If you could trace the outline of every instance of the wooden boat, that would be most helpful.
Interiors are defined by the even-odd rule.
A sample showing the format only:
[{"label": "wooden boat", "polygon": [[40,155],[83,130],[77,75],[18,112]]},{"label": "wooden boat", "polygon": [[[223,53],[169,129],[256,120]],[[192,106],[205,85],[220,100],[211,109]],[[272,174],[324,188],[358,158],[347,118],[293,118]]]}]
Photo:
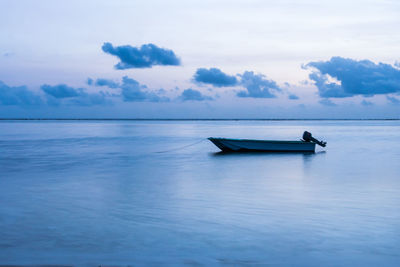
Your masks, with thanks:
[{"label": "wooden boat", "polygon": [[239,139],[215,138],[210,137],[208,139],[224,152],[242,152],[246,151],[253,152],[307,152],[311,153],[315,152],[315,145],[317,144],[323,147],[326,147],[326,142],[320,141],[312,137],[311,133],[306,131],[303,135],[303,139],[299,141],[289,141],[267,140],[261,140]]}]

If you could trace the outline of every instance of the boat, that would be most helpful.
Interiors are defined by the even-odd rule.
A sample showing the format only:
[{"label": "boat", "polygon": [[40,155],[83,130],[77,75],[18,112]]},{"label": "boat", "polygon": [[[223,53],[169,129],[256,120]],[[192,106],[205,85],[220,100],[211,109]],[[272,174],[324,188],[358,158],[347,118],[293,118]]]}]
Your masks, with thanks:
[{"label": "boat", "polygon": [[315,147],[317,144],[323,147],[325,147],[327,143],[323,141],[320,141],[314,138],[311,133],[305,131],[303,134],[303,139],[296,141],[267,140],[238,139],[218,138],[209,137],[211,138],[207,138],[220,149],[224,152],[302,152],[315,153]]}]

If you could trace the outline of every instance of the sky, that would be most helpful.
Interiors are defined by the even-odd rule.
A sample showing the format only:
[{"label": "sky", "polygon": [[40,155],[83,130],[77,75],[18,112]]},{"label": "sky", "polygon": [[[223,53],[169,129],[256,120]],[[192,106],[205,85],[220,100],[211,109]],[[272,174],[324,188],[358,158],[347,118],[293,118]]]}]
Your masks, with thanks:
[{"label": "sky", "polygon": [[336,0],[274,1],[236,0],[166,1],[155,0],[137,1],[106,1],[0,0],[0,118],[80,118],[219,119],[337,119],[400,118],[400,2],[380,0]]}]

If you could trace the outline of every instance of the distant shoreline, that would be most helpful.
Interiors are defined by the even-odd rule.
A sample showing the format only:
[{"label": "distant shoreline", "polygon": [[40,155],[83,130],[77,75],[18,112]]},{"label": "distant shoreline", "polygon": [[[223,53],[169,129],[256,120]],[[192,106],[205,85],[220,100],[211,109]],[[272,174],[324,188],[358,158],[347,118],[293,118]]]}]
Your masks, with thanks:
[{"label": "distant shoreline", "polygon": [[0,121],[396,121],[400,120],[400,119],[393,118],[379,119],[375,118],[361,119],[354,118],[344,119],[328,119],[324,118],[312,119],[252,119],[248,118],[242,119],[213,119],[209,118],[195,119],[196,118],[188,119],[180,119],[152,118],[154,119],[148,118],[0,118]]}]

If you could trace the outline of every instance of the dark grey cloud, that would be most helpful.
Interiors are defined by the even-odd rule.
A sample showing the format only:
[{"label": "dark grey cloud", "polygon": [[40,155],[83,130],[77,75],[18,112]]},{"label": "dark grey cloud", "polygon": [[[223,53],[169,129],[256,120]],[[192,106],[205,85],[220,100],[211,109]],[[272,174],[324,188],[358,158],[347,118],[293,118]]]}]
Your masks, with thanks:
[{"label": "dark grey cloud", "polygon": [[212,68],[208,69],[204,68],[199,68],[196,72],[193,77],[194,81],[198,82],[199,83],[210,84],[217,87],[232,86],[234,86],[238,84],[238,79],[234,76],[228,75],[217,68]]},{"label": "dark grey cloud", "polygon": [[181,64],[180,60],[175,54],[172,50],[161,48],[153,44],[144,44],[139,48],[128,45],[120,46],[114,46],[109,42],[103,44],[102,49],[104,52],[110,54],[119,58],[120,62],[114,66],[115,68],[120,70],[134,68],[150,68],[155,65],[168,65],[177,66]]},{"label": "dark grey cloud", "polygon": [[[400,70],[391,65],[382,63],[376,64],[368,60],[363,60],[359,61],[351,59],[339,57],[333,57],[328,61],[311,62],[305,65],[304,68],[310,68],[314,70],[309,76],[310,79],[314,81],[318,89],[320,96],[324,98],[335,97],[335,98],[348,97],[356,95],[372,96],[378,94],[386,94],[400,92]],[[328,77],[336,79],[340,83],[331,82]]]},{"label": "dark grey cloud", "polygon": [[194,89],[188,88],[183,91],[180,97],[183,101],[199,101],[212,100],[213,98],[209,96],[204,95],[199,91]]},{"label": "dark grey cloud", "polygon": [[5,105],[31,106],[44,104],[43,103],[43,101],[39,95],[31,91],[25,86],[19,86],[15,87],[6,85],[4,82],[0,81],[0,104]]},{"label": "dark grey cloud", "polygon": [[391,104],[400,105],[400,99],[397,98],[392,96],[386,96],[387,99]]},{"label": "dark grey cloud", "polygon": [[337,106],[337,104],[333,103],[330,99],[326,98],[322,99],[318,102],[321,104],[325,106],[331,106],[329,107]]},{"label": "dark grey cloud", "polygon": [[67,84],[63,84],[53,85],[55,86],[45,84],[40,87],[42,91],[51,96],[57,98],[69,98],[74,97],[81,96],[85,93],[83,88],[75,88],[65,85]]},{"label": "dark grey cloud", "polygon": [[353,96],[350,94],[345,92],[343,88],[340,84],[329,82],[328,77],[327,75],[323,75],[317,72],[312,72],[309,76],[310,79],[314,81],[316,86],[317,86],[319,93],[320,96],[324,98],[335,97],[337,98],[342,97],[348,97]]},{"label": "dark grey cloud", "polygon": [[300,98],[296,95],[294,94],[289,94],[288,98],[292,100],[296,100]]},{"label": "dark grey cloud", "polygon": [[163,102],[168,101],[170,100],[166,97],[161,97],[153,92],[149,92],[145,91],[147,88],[147,86],[141,84],[135,80],[126,76],[124,76],[122,80],[122,84],[120,86],[121,90],[121,94],[124,101],[129,102],[140,102],[144,101],[155,102]]},{"label": "dark grey cloud", "polygon": [[111,88],[116,88],[120,87],[120,85],[112,80],[109,79],[99,78],[95,80],[94,85],[97,86],[105,86]]},{"label": "dark grey cloud", "polygon": [[246,71],[241,75],[239,75],[241,78],[240,84],[246,88],[246,91],[239,91],[237,94],[238,97],[266,98],[272,98],[276,97],[274,92],[279,92],[283,90],[277,85],[275,81],[266,79],[266,76],[261,74],[256,74],[252,71]]},{"label": "dark grey cloud", "polygon": [[87,93],[85,88],[74,88],[64,84],[50,85],[45,84],[40,87],[46,95],[47,104],[55,106],[60,105],[78,105],[82,106],[101,105],[108,104],[111,102],[107,100],[107,96],[104,92],[94,93]]},{"label": "dark grey cloud", "polygon": [[[238,97],[265,98],[272,98],[276,97],[275,92],[282,92],[282,88],[279,87],[275,81],[267,79],[265,75],[260,74],[256,74],[252,71],[246,71],[242,74],[237,75],[240,79],[233,75],[229,75],[223,72],[217,68],[212,68],[208,69],[204,68],[199,68],[194,75],[193,78],[194,81],[200,83],[208,84],[212,85],[216,87],[233,86],[241,86],[247,89],[240,91],[237,94]],[[292,94],[288,97],[291,99],[299,99],[296,95]]]},{"label": "dark grey cloud", "polygon": [[112,88],[116,88],[120,89],[120,93],[114,93],[102,92],[90,93],[84,88],[76,88],[63,84],[52,85],[46,84],[41,85],[40,88],[44,94],[38,94],[31,91],[25,86],[14,87],[6,85],[6,84],[0,81],[0,105],[11,105],[26,106],[30,105],[71,106],[76,106],[108,105],[112,103],[109,97],[118,97],[127,102],[138,102],[142,101],[153,102],[163,102],[170,101],[169,97],[161,96],[167,92],[163,89],[159,89],[157,93],[148,91],[146,86],[129,77],[125,76],[120,84],[111,80],[99,78],[95,80],[88,78],[87,83],[97,86],[106,86]]},{"label": "dark grey cloud", "polygon": [[162,102],[169,101],[169,98],[161,96],[166,93],[166,90],[161,88],[154,92],[149,91],[146,85],[141,84],[137,81],[124,75],[121,82],[116,82],[110,79],[100,78],[94,79],[88,78],[88,84],[101,87],[106,87],[116,89],[120,89],[120,92],[112,93],[110,96],[121,97],[123,101],[128,102],[140,102],[144,101],[153,102]]},{"label": "dark grey cloud", "polygon": [[96,93],[88,93],[82,88],[75,88],[62,84],[52,86],[45,84],[40,87],[45,94],[43,95],[34,92],[30,90],[25,86],[11,87],[0,81],[0,104],[5,105],[30,106],[48,105],[52,106],[69,105],[81,105],[85,106],[109,104],[111,102],[107,100],[107,96],[104,92]]},{"label": "dark grey cloud", "polygon": [[103,92],[98,92],[100,93],[86,93],[82,95],[79,97],[73,98],[69,100],[68,104],[83,106],[103,105],[107,105],[111,104],[111,101],[107,98],[108,96],[107,94]]}]

